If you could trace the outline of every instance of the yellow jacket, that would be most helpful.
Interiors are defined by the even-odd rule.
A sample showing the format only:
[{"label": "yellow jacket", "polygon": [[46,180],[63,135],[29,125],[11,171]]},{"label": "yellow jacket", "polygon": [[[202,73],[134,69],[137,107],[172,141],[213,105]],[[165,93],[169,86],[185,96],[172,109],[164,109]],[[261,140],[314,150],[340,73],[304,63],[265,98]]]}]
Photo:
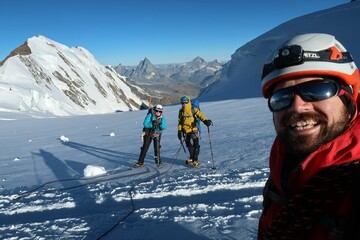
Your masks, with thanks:
[{"label": "yellow jacket", "polygon": [[207,119],[204,115],[198,108],[194,107],[192,111],[192,106],[190,101],[190,97],[189,99],[189,103],[183,106],[182,107],[179,111],[178,120],[178,130],[184,132],[184,133],[197,132],[198,130],[196,121],[195,117],[199,118],[202,122]]}]

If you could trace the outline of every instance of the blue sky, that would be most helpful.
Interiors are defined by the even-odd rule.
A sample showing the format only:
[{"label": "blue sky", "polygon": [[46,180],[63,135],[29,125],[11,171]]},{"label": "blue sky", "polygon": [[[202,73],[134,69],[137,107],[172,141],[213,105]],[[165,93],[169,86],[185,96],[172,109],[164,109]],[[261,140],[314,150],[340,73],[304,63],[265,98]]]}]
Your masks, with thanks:
[{"label": "blue sky", "polygon": [[0,8],[0,60],[4,59],[10,52],[31,37],[39,34],[70,47],[81,46],[90,51],[102,65],[136,65],[146,57],[154,64],[187,62],[198,56],[202,57],[207,61],[215,60],[228,61],[236,49],[260,35],[284,22],[300,16],[349,2],[349,0],[278,0],[272,1],[266,0],[254,1],[232,0],[89,0],[2,0]]}]

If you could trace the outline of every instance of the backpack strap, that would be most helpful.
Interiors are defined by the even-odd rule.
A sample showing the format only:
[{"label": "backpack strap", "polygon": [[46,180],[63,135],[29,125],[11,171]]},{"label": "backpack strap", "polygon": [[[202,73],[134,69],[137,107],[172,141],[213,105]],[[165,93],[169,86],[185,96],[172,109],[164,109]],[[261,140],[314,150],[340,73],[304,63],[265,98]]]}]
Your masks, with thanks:
[{"label": "backpack strap", "polygon": [[185,118],[189,118],[192,117],[197,118],[195,116],[195,112],[192,106],[191,111],[192,109],[192,115],[190,116],[185,116],[183,113],[183,109],[180,109],[179,112],[179,117]]},{"label": "backpack strap", "polygon": [[266,212],[266,211],[273,201],[281,205],[285,205],[288,203],[288,199],[281,196],[277,193],[277,190],[272,180],[271,174],[267,181],[263,190],[263,197],[264,195],[263,204],[263,210],[265,214]]}]

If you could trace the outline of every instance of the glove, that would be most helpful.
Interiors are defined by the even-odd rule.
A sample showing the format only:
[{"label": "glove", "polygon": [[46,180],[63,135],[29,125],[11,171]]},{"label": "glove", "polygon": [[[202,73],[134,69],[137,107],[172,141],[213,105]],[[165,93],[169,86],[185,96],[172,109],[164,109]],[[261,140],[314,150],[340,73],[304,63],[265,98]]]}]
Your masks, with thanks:
[{"label": "glove", "polygon": [[182,136],[182,131],[180,130],[178,130],[178,138],[181,142]]},{"label": "glove", "polygon": [[204,120],[204,124],[208,127],[214,124],[213,123],[211,120],[207,119],[208,120]]}]

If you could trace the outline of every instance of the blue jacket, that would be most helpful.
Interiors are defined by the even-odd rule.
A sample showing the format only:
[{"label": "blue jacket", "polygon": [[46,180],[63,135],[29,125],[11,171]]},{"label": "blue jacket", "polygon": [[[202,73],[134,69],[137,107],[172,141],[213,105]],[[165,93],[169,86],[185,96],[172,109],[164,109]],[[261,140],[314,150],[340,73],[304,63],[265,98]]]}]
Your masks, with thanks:
[{"label": "blue jacket", "polygon": [[[143,123],[144,129],[146,131],[151,131],[156,134],[161,134],[162,130],[165,130],[167,127],[167,125],[165,117],[162,114],[158,119],[157,121],[156,116],[153,109],[151,109],[149,113],[146,116]],[[158,125],[157,123],[158,121]]]}]

